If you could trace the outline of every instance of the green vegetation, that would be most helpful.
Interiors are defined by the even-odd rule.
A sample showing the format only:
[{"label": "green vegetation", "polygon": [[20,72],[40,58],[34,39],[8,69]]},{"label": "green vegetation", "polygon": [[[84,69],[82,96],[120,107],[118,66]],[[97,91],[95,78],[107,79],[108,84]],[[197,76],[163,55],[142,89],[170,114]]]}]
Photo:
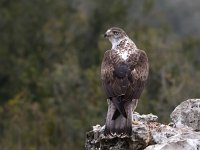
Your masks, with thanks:
[{"label": "green vegetation", "polygon": [[6,0],[1,0],[0,3],[0,144],[1,150],[75,150],[84,149],[85,132],[90,130],[91,126],[99,123],[104,124],[107,107],[106,99],[101,88],[100,75],[100,66],[102,57],[105,51],[111,47],[110,43],[103,38],[103,34],[109,27],[116,26],[122,27],[135,42],[138,47],[145,50],[148,55],[150,64],[150,74],[147,86],[140,100],[136,111],[140,113],[153,113],[159,116],[162,122],[169,122],[169,115],[176,105],[188,98],[200,97],[200,58],[200,38],[191,36],[184,36],[173,31],[172,23],[163,12],[154,7],[156,2],[152,0],[136,1],[104,0],[100,1],[84,0],[18,0],[14,1]]}]

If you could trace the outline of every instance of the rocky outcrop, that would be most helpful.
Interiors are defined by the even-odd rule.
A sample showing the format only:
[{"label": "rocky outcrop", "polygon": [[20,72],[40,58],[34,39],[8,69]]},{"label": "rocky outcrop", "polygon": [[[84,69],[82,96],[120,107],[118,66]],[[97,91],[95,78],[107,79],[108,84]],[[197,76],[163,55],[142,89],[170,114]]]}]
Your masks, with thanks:
[{"label": "rocky outcrop", "polygon": [[179,128],[186,126],[191,127],[195,130],[198,131],[200,131],[200,100],[198,99],[191,99],[183,102],[178,106],[175,109],[171,114],[170,116],[176,127]]},{"label": "rocky outcrop", "polygon": [[160,139],[159,142],[157,144],[146,147],[145,150],[199,150],[200,148],[200,133],[197,133],[190,131],[185,133],[180,133],[173,136],[169,138],[164,139],[164,141],[160,142]]},{"label": "rocky outcrop", "polygon": [[105,127],[99,125],[93,126],[93,130],[88,132],[87,134],[85,146],[87,150],[144,150],[142,149],[149,150],[191,150],[200,150],[200,134],[199,130],[200,116],[200,110],[199,103],[200,105],[200,100],[196,99],[197,100],[189,100],[182,103],[172,112],[171,117],[173,122],[169,125],[165,125],[157,122],[158,117],[152,114],[145,115],[141,115],[137,113],[133,113],[132,136],[130,137],[126,137],[120,138],[118,137],[104,136],[103,132]]}]

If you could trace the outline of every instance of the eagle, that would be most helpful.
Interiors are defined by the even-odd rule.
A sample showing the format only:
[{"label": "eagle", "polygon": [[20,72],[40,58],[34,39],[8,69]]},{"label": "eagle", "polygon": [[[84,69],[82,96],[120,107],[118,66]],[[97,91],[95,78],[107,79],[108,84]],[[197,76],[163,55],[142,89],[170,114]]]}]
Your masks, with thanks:
[{"label": "eagle", "polygon": [[143,90],[148,77],[149,69],[148,57],[144,51],[137,48],[135,44],[127,35],[123,29],[117,27],[113,27],[108,29],[104,35],[104,37],[108,39],[112,43],[112,48],[104,53],[104,55],[101,66],[101,78],[102,86],[104,90],[107,97],[108,104],[108,108],[105,126],[104,134],[107,135],[122,137],[123,136],[131,136],[132,132],[132,114],[135,109],[137,105],[138,100],[140,97]]}]

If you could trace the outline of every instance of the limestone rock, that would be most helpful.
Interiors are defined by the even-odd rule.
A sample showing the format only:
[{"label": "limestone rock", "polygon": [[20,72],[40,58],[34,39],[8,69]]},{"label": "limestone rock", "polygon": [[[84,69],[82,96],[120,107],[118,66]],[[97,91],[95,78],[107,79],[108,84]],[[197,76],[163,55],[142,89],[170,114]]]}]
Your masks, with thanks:
[{"label": "limestone rock", "polygon": [[135,121],[139,121],[144,123],[144,122],[148,123],[149,122],[154,122],[158,121],[158,117],[155,115],[151,114],[143,115],[145,114],[141,115],[140,114],[136,112],[132,114],[134,115],[132,117],[134,122]]},{"label": "limestone rock", "polygon": [[87,150],[133,150],[141,150],[143,149],[153,142],[152,139],[152,137],[147,122],[151,122],[151,123],[157,119],[157,116],[151,114],[145,115],[141,115],[137,113],[134,113],[133,116],[134,116],[132,128],[132,136],[130,137],[125,137],[121,138],[116,136],[104,136],[103,132],[105,127],[104,126],[102,127],[99,125],[93,126],[93,130],[87,133],[87,137],[85,146]]},{"label": "limestone rock", "polygon": [[200,99],[190,99],[188,100],[183,102],[175,108],[176,109],[172,112],[170,116],[172,120],[177,128],[181,128],[186,126],[191,127],[195,130],[198,131],[200,131]]},{"label": "limestone rock", "polygon": [[164,141],[158,144],[150,146],[149,146],[144,150],[199,150],[200,148],[200,133],[190,131],[192,132],[178,134],[173,136],[172,136]]},{"label": "limestone rock", "polygon": [[173,122],[168,125],[165,125],[157,122],[158,117],[152,114],[142,115],[138,113],[133,113],[132,136],[130,137],[119,137],[118,135],[112,136],[104,136],[104,132],[105,126],[101,126],[99,125],[93,126],[93,130],[88,132],[87,134],[85,146],[87,150],[147,150],[200,150],[200,99],[192,99],[181,103],[172,113],[171,116]]}]

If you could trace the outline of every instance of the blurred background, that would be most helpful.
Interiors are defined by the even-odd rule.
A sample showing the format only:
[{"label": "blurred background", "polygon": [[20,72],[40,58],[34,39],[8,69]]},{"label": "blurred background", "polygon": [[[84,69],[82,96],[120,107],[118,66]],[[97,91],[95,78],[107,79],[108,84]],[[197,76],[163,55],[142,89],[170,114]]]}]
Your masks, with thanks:
[{"label": "blurred background", "polygon": [[90,131],[92,126],[97,124],[104,125],[107,108],[106,98],[101,88],[100,75],[100,65],[104,52],[111,47],[109,41],[103,38],[104,31],[113,26],[117,26],[123,28],[140,49],[145,50],[149,58],[150,66],[150,73],[147,85],[140,100],[136,111],[140,113],[152,113],[159,116],[160,121],[168,124],[170,120],[169,116],[172,110],[181,102],[190,98],[196,98],[200,96],[200,0],[185,1],[181,0],[123,0],[37,0],[0,0],[0,150],[77,150],[84,149],[86,131]]}]

